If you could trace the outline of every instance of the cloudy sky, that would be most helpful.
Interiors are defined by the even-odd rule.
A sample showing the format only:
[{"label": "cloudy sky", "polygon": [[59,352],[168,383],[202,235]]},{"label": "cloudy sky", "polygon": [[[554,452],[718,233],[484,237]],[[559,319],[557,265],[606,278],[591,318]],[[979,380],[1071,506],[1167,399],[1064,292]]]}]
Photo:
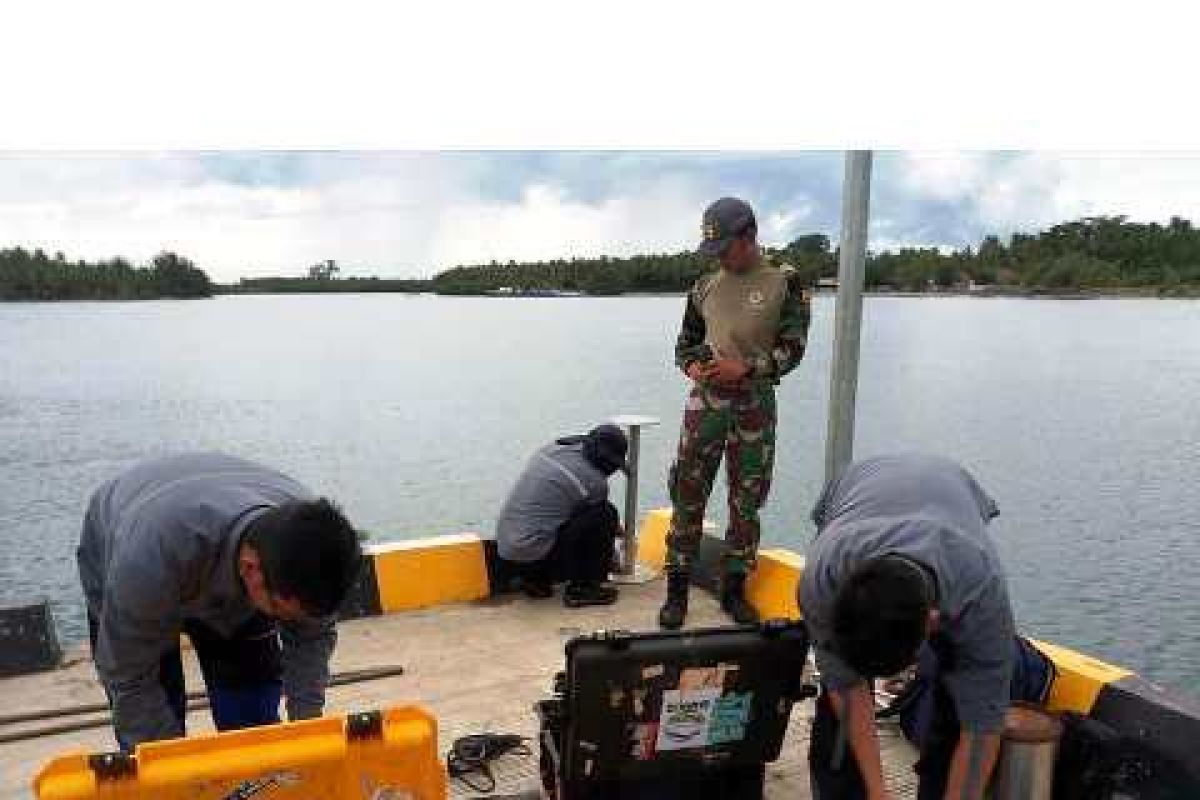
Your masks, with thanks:
[{"label": "cloudy sky", "polygon": [[[166,248],[187,255],[219,282],[266,274],[299,274],[317,260],[336,258],[347,274],[426,275],[457,264],[591,255],[675,251],[694,246],[703,205],[723,194],[741,195],[756,205],[763,241],[780,244],[808,231],[837,235],[843,157],[838,153],[491,152],[487,153],[288,152],[222,152],[94,155],[0,153],[0,248],[19,245],[91,259],[122,255],[139,262]],[[959,246],[976,243],[984,234],[1029,230],[1084,215],[1123,214],[1138,220],[1166,220],[1174,214],[1200,220],[1200,155],[1078,155],[1026,151],[1022,153],[878,153],[873,183],[871,249],[915,245]]]}]

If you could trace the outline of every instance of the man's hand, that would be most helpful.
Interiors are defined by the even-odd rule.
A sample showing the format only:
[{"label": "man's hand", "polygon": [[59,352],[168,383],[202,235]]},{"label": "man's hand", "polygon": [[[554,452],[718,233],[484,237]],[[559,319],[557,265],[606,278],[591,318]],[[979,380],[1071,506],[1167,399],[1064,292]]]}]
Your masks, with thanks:
[{"label": "man's hand", "polygon": [[710,361],[694,361],[687,365],[686,372],[687,376],[697,383],[709,382],[714,363]]},{"label": "man's hand", "polygon": [[883,774],[881,753],[875,728],[874,709],[874,697],[867,683],[863,682],[842,690],[831,690],[829,698],[835,713],[846,730],[846,737],[851,753],[857,764],[868,800],[893,800],[893,796],[887,791]]},{"label": "man's hand", "polygon": [[708,374],[708,380],[722,386],[730,387],[735,386],[741,382],[749,375],[750,369],[748,364],[740,359],[734,358],[720,358],[710,363]]}]

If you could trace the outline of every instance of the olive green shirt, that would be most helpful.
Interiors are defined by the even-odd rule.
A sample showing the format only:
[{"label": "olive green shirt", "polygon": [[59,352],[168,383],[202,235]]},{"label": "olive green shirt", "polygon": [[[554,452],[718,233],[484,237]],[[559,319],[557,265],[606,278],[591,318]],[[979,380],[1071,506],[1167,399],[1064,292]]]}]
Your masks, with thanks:
[{"label": "olive green shirt", "polygon": [[811,315],[811,294],[790,267],[777,267],[765,260],[752,270],[740,274],[722,268],[701,277],[690,290],[676,349],[676,364],[685,371],[692,362],[724,357],[741,359],[751,366],[751,379],[775,382],[799,363],[804,354]]}]

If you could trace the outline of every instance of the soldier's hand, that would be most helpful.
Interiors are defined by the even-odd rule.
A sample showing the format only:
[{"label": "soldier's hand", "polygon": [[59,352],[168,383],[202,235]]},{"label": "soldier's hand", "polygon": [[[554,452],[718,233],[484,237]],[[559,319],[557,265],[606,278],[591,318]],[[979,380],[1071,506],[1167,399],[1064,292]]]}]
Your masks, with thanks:
[{"label": "soldier's hand", "polygon": [[712,363],[709,374],[709,379],[723,386],[732,386],[739,383],[749,375],[749,365],[740,359],[732,358],[721,358]]},{"label": "soldier's hand", "polygon": [[686,373],[692,380],[700,383],[709,381],[713,367],[711,362],[694,361],[687,366]]}]

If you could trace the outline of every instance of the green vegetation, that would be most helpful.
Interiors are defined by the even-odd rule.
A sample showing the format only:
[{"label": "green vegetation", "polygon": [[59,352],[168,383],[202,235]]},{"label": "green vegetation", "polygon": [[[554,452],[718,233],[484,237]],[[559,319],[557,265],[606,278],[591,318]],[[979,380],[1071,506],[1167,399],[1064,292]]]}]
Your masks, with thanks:
[{"label": "green vegetation", "polygon": [[[1020,292],[1099,290],[1110,291],[1129,289],[1171,294],[1200,293],[1200,232],[1187,220],[1174,217],[1168,225],[1131,223],[1123,217],[1098,217],[1060,224],[1034,235],[1015,234],[1008,244],[991,235],[977,247],[948,252],[933,248],[909,248],[870,254],[865,271],[868,289],[917,292],[959,290],[972,286]],[[712,264],[692,251],[678,254],[533,263],[461,267],[438,274],[431,282],[435,291],[448,294],[477,294],[507,286],[519,290],[563,289],[603,295],[628,291],[683,291]],[[827,236],[811,233],[779,249],[767,248],[768,253],[798,269],[808,281],[836,277],[837,255]]]},{"label": "green vegetation", "polygon": [[242,279],[236,284],[218,287],[220,292],[226,294],[300,294],[323,293],[416,293],[433,291],[428,281],[417,279],[383,279],[375,277],[358,277],[320,280],[304,277],[269,277],[267,278]]},{"label": "green vegetation", "polygon": [[149,266],[137,267],[121,258],[92,263],[82,261],[68,262],[60,251],[50,258],[40,249],[31,252],[18,248],[0,250],[0,301],[97,300],[127,300],[207,297],[212,295],[213,287],[206,274],[187,259],[165,251],[155,257]]},{"label": "green vegetation", "polygon": [[[625,292],[677,292],[686,290],[698,277],[713,268],[713,262],[692,250],[672,255],[645,255],[622,258],[605,257],[519,264],[515,262],[453,268],[437,275],[431,281],[433,290],[442,294],[478,294],[506,287],[521,291],[538,290],[579,291],[595,295],[619,294]],[[819,275],[836,273],[836,259],[831,252],[828,236],[813,234],[796,240],[783,249],[768,249],[769,253],[792,265],[814,281]]]},{"label": "green vegetation", "polygon": [[417,279],[382,279],[375,277],[363,277],[337,278],[341,271],[335,260],[326,260],[310,267],[306,277],[289,277],[243,278],[236,284],[219,287],[219,291],[228,294],[388,293],[414,293],[431,291],[429,281]]},{"label": "green vegetation", "polygon": [[[867,288],[911,292],[976,290],[1021,293],[1094,291],[1200,295],[1200,231],[1178,216],[1166,224],[1128,222],[1125,217],[1096,217],[1060,224],[1036,234],[1014,234],[1008,243],[989,235],[977,247],[945,252],[935,248],[909,248],[869,254],[866,272]],[[476,295],[505,289],[513,292],[568,291],[601,296],[629,292],[683,292],[713,264],[691,250],[675,254],[650,255],[462,266],[447,270],[428,280],[343,277],[335,260],[324,261],[309,268],[305,277],[249,278],[218,290],[227,293],[320,293],[429,292]],[[205,274],[186,260],[168,252],[156,257],[150,267],[136,268],[122,259],[90,264],[18,249],[0,251],[0,300],[99,299],[129,299],[209,296],[214,290]],[[777,260],[793,265],[809,283],[836,276],[837,253],[826,235],[810,234],[767,252]]]},{"label": "green vegetation", "polygon": [[1032,291],[1119,290],[1155,290],[1161,294],[1194,293],[1200,289],[1200,232],[1187,220],[1175,216],[1168,224],[1128,222],[1124,216],[1088,218],[1058,225],[1034,235],[1015,234],[1007,245],[994,236],[986,237],[979,247],[945,254],[929,249],[906,249],[872,256],[867,269],[867,285],[915,291],[965,286],[968,282],[990,286],[1013,287]]}]

